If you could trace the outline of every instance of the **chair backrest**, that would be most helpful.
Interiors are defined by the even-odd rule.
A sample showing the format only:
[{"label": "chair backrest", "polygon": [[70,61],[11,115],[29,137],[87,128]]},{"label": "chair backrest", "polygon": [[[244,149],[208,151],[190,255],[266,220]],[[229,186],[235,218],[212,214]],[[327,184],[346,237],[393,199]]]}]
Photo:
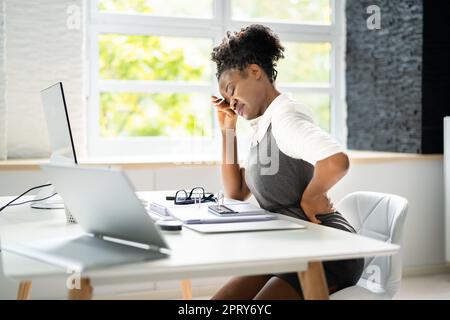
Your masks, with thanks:
[{"label": "chair backrest", "polygon": [[[391,243],[401,245],[404,224],[407,212],[408,202],[405,198],[396,195],[372,192],[354,192],[344,197],[336,206],[336,207],[356,230],[358,234]],[[364,270],[359,284],[375,292],[380,291],[384,291],[392,297],[396,294],[400,287],[402,272],[402,261],[401,252],[392,256],[385,256],[366,258]]]}]

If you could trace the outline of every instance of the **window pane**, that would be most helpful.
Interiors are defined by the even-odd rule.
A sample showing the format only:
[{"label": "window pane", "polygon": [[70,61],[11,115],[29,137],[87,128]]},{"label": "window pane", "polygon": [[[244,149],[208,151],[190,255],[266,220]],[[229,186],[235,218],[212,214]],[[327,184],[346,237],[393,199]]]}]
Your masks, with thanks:
[{"label": "window pane", "polygon": [[208,95],[194,93],[192,94],[168,94],[164,93],[150,94],[122,93],[102,93],[100,96],[100,120],[101,136],[109,138],[118,137],[156,136],[177,137],[179,138],[196,136],[205,137],[212,137],[213,123],[212,119],[213,111],[210,105],[210,100]]},{"label": "window pane", "polygon": [[331,43],[308,43],[286,42],[283,44],[285,47],[285,58],[280,60],[277,67],[278,75],[277,82],[317,83],[330,83],[330,77]]},{"label": "window pane", "polygon": [[312,111],[319,126],[326,131],[330,133],[331,121],[330,123],[331,104],[331,100],[329,95],[319,94],[297,94],[292,95],[295,100],[309,107]]},{"label": "window pane", "polygon": [[207,18],[212,17],[213,7],[213,0],[195,0],[195,6],[191,1],[179,0],[126,0],[128,1],[120,0],[99,0],[98,7],[100,11],[115,13],[130,13],[149,14],[163,16],[195,17]]},{"label": "window pane", "polygon": [[236,20],[260,20],[279,21],[293,23],[305,23],[322,24],[331,25],[331,8],[329,0],[280,0],[276,1],[270,0],[232,0],[231,9],[232,7],[232,18]]},{"label": "window pane", "polygon": [[131,80],[156,80],[179,81],[211,81],[211,72],[210,53],[212,49],[212,39],[164,37],[133,35],[104,34],[99,36],[100,75],[102,79]]}]

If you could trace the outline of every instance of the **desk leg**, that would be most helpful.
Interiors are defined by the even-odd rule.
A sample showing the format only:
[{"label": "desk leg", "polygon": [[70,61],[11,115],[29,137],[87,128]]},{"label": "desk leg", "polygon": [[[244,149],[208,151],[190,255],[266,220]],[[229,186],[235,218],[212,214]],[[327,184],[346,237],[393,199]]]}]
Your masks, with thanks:
[{"label": "desk leg", "polygon": [[32,286],[32,282],[30,281],[21,281],[19,285],[17,296],[17,300],[29,300],[30,298],[31,290]]},{"label": "desk leg", "polygon": [[184,300],[191,300],[192,298],[192,290],[191,281],[189,280],[181,280],[182,296]]},{"label": "desk leg", "polygon": [[321,262],[308,262],[308,271],[299,272],[298,275],[302,288],[305,300],[329,300],[329,295],[328,288],[324,272],[323,266]]},{"label": "desk leg", "polygon": [[70,289],[68,293],[68,299],[71,300],[90,300],[92,299],[93,289],[90,283],[90,279],[88,278],[81,278],[80,281],[80,288],[78,289]]}]

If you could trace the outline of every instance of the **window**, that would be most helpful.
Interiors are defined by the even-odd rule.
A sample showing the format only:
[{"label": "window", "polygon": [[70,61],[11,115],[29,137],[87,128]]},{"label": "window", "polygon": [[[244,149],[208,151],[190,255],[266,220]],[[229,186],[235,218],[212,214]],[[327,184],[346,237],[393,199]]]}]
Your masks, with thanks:
[{"label": "window", "polygon": [[[238,30],[242,27],[257,22],[269,26],[278,34],[286,49],[285,58],[279,62],[277,85],[282,92],[291,92],[295,99],[308,105],[314,112],[320,126],[334,135],[342,142],[343,121],[341,99],[342,73],[340,61],[342,57],[342,25],[340,17],[343,13],[343,8],[336,8],[338,1],[330,0],[245,0],[197,0],[193,3],[181,0],[92,0],[90,4],[89,47],[90,70],[89,120],[88,149],[91,156],[139,156],[166,161],[203,161],[220,159],[220,140],[214,108],[210,104],[209,95],[218,93],[215,66],[210,60],[211,49],[220,42],[227,30]],[[244,120],[238,123],[240,155],[248,146],[245,136],[249,129]]]}]

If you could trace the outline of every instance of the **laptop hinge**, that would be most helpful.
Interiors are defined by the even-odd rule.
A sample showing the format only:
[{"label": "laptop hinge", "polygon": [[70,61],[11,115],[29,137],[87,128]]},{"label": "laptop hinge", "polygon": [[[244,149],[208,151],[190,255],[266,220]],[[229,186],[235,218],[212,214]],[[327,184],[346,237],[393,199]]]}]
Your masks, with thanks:
[{"label": "laptop hinge", "polygon": [[[116,238],[97,233],[88,233],[88,235],[93,237],[94,238],[102,240],[129,246],[139,248],[146,250],[154,251],[166,254],[169,254],[170,250],[170,249],[165,248],[156,246],[155,245],[151,245],[140,243],[130,241],[118,238]],[[139,247],[141,246],[145,246],[145,248],[143,247]]]}]

